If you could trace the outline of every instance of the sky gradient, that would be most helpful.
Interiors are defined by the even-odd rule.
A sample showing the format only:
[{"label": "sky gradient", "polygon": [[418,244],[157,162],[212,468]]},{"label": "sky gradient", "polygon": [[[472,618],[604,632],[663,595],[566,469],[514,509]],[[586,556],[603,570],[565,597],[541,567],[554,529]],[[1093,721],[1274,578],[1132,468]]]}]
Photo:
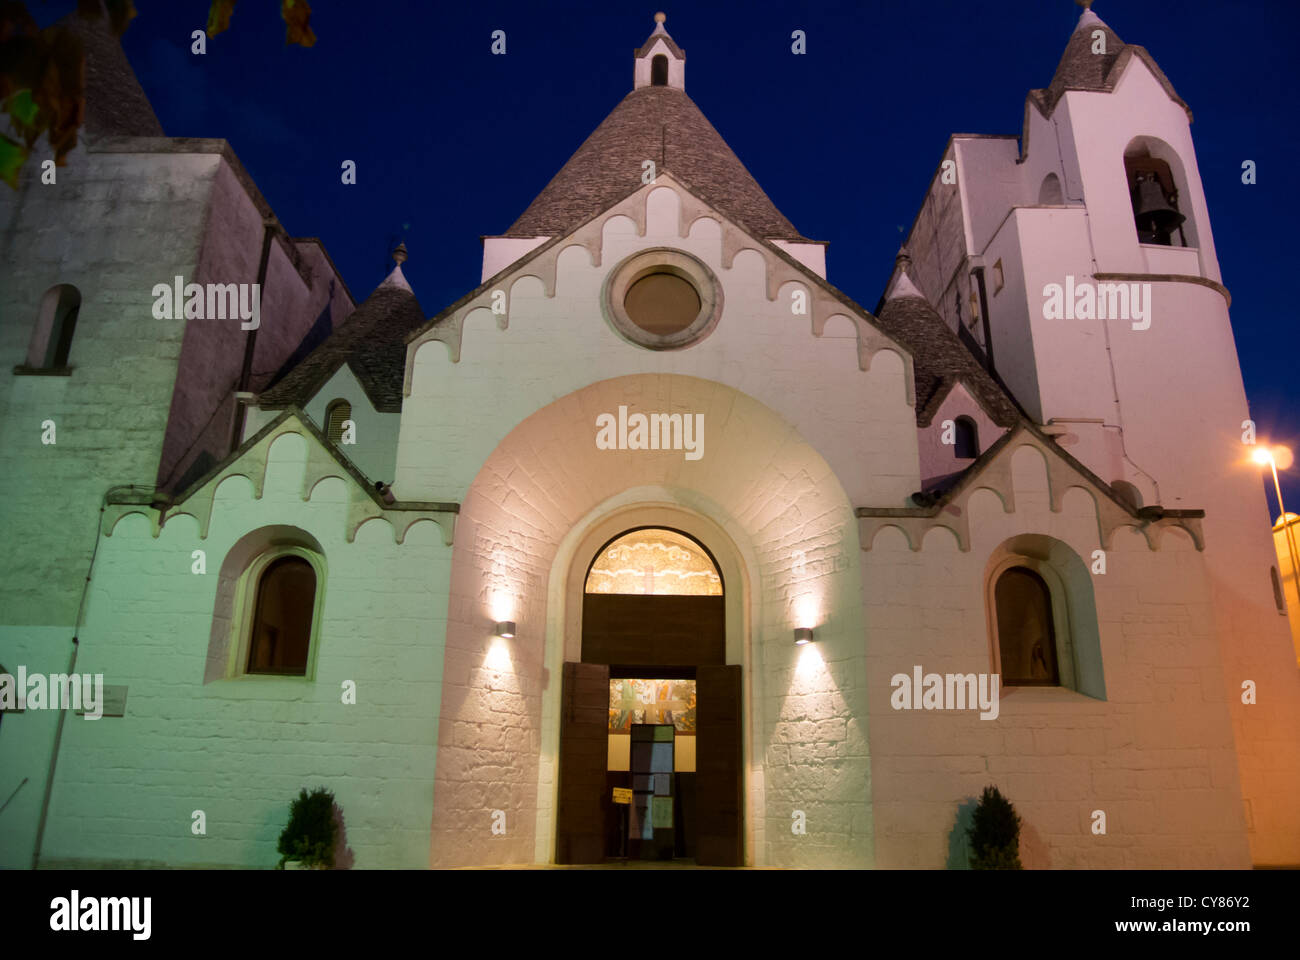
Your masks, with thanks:
[{"label": "sky gradient", "polygon": [[[858,302],[874,308],[946,143],[953,132],[1020,134],[1027,91],[1047,85],[1081,10],[1070,0],[883,2],[704,2],[658,7],[656,2],[434,4],[431,0],[315,1],[312,22],[318,41],[313,48],[286,47],[277,2],[245,0],[236,7],[230,30],[209,40],[205,57],[190,54],[190,33],[204,26],[208,0],[135,0],[139,12],[122,41],[168,136],[227,138],[290,234],[321,238],[358,302],[392,269],[385,252],[401,237],[411,252],[403,270],[429,316],[479,284],[482,236],[502,233],[632,86],[632,53],[651,33],[655,9],[666,10],[668,31],[687,54],[686,90],[777,205],[805,236],[828,241],[828,278]],[[1250,405],[1261,436],[1300,449],[1300,403],[1294,374],[1291,237],[1299,208],[1291,165],[1300,151],[1294,56],[1300,9],[1288,0],[1098,0],[1095,10],[1124,40],[1149,49],[1196,117],[1192,128]],[[28,3],[42,26],[73,9],[74,0]],[[1300,468],[1292,468],[1283,485],[1291,509],[1300,513]],[[491,55],[491,32],[506,30],[507,55]],[[357,161],[356,186],[339,182],[343,160]],[[793,29],[806,31],[807,55],[790,53]],[[1241,164],[1257,163],[1257,184],[1241,184]]]}]

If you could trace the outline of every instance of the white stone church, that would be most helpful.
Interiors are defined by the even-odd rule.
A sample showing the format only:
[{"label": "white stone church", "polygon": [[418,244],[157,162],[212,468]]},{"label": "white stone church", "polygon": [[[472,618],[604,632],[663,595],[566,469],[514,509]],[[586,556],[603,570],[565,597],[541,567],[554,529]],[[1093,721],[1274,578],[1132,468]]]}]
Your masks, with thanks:
[{"label": "white stone church", "polygon": [[[1023,818],[1019,855],[1026,868],[1300,865],[1300,683],[1258,470],[1241,438],[1249,413],[1186,104],[1149,54],[1085,9],[1048,86],[1028,92],[1020,134],[950,137],[878,305],[866,310],[828,280],[825,249],[780,213],[687,93],[686,58],[661,17],[634,57],[631,88],[508,230],[484,239],[481,281],[450,306],[421,304],[397,266],[358,304],[319,241],[289,235],[225,141],[166,138],[116,41],[90,24],[84,141],[48,186],[34,157],[17,191],[0,190],[0,341],[9,383],[0,396],[0,674],[103,676],[100,720],[30,700],[0,712],[0,866],[272,866],[290,802],[304,786],[333,790],[345,830],[346,862],[360,868],[669,860],[720,866],[965,868],[965,823],[983,787],[995,784]],[[260,324],[240,323],[230,285],[258,284]]]}]

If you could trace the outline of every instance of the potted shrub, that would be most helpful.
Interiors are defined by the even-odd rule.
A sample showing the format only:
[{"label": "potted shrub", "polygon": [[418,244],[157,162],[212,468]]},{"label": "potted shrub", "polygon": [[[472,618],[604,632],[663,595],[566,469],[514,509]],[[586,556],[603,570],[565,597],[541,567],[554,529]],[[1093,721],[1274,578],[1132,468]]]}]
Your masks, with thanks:
[{"label": "potted shrub", "polygon": [[321,786],[309,794],[304,787],[292,803],[289,820],[278,841],[278,852],[282,855],[276,869],[331,869],[334,864],[334,851],[337,834],[337,825],[333,817],[334,800],[333,793]]},{"label": "potted shrub", "polygon": [[1023,869],[1019,857],[1019,839],[1021,820],[1011,804],[995,786],[988,786],[984,790],[972,816],[972,823],[967,832],[971,851],[971,868],[977,870],[1005,869],[1016,870]]}]

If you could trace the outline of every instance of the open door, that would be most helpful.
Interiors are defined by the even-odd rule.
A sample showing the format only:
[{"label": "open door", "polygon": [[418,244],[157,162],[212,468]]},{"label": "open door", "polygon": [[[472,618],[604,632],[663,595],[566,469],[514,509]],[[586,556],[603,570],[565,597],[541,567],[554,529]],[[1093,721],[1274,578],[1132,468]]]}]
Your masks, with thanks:
[{"label": "open door", "polygon": [[713,866],[743,866],[742,744],[742,668],[738,665],[701,665],[696,668],[697,696],[696,820],[698,831],[696,859],[699,864]]},{"label": "open door", "polygon": [[600,863],[604,861],[605,836],[604,817],[608,752],[609,698],[609,666],[601,664],[565,662],[563,666],[556,852],[556,862],[562,864]]}]

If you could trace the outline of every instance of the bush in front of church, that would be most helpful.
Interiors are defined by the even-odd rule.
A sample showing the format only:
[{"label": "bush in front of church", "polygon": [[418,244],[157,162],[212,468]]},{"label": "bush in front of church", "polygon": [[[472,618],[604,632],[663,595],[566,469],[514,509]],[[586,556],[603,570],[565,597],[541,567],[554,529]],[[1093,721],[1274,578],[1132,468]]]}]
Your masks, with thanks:
[{"label": "bush in front of church", "polygon": [[289,821],[279,838],[277,851],[282,855],[276,869],[284,869],[287,862],[296,861],[308,869],[331,869],[334,865],[334,851],[338,828],[333,815],[334,799],[332,792],[320,786],[309,795],[304,787],[291,805]]},{"label": "bush in front of church", "polygon": [[1023,868],[1019,858],[1019,840],[1021,819],[1010,802],[1002,795],[996,786],[988,786],[984,790],[972,816],[972,823],[967,832],[972,852],[971,868],[975,870],[1018,870]]}]

